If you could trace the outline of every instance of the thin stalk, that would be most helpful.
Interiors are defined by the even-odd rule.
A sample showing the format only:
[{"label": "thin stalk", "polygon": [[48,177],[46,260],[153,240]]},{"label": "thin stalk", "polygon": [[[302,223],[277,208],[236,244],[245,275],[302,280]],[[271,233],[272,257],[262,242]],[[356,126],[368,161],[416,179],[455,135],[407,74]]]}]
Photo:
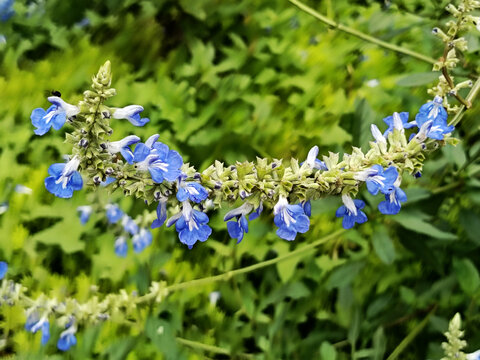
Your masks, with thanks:
[{"label": "thin stalk", "polygon": [[[229,350],[215,346],[209,345],[194,341],[178,337],[175,339],[181,344],[189,347],[195,349],[212,353],[216,354],[220,354],[230,356],[232,355]],[[253,357],[252,355],[243,353],[234,354],[236,358],[243,359],[252,359]]]},{"label": "thin stalk", "polygon": [[335,238],[342,234],[346,230],[340,229],[333,233],[311,243],[277,258],[272,259],[260,262],[256,264],[242,268],[237,269],[221,274],[213,276],[192,280],[171,285],[167,288],[168,292],[181,290],[199,285],[203,285],[219,281],[224,281],[228,280],[234,276],[254,271],[289,259],[298,256],[302,256],[311,254],[310,250]]},{"label": "thin stalk", "polygon": [[406,48],[389,43],[342,24],[335,21],[319,13],[313,9],[308,6],[297,0],[289,0],[292,4],[296,6],[303,11],[314,17],[324,23],[338,30],[349,34],[387,49],[410,56],[430,64],[434,64],[438,61],[430,57]]},{"label": "thin stalk", "polygon": [[432,308],[432,309],[424,319],[408,334],[394,350],[391,354],[387,359],[388,360],[394,360],[398,358],[398,357],[408,346],[423,329],[428,323],[428,322],[430,318],[434,313],[436,311],[437,307],[436,306]]}]

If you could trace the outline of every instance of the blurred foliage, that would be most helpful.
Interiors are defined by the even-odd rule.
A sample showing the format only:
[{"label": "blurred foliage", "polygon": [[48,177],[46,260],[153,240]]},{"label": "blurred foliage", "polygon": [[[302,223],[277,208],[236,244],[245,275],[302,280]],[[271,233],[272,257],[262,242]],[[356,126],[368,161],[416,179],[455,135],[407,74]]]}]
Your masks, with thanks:
[{"label": "blurred foliage", "polygon": [[[343,152],[368,143],[370,122],[381,126],[382,118],[397,110],[413,113],[427,100],[426,90],[437,76],[429,74],[431,65],[383,49],[324,26],[285,1],[150,0],[40,1],[14,2],[15,16],[0,25],[6,42],[0,44],[0,203],[7,202],[10,208],[0,216],[0,258],[10,262],[9,275],[31,289],[33,295],[43,292],[56,297],[72,296],[82,301],[96,291],[104,294],[122,288],[144,292],[152,280],[163,279],[173,283],[216,274],[278,256],[340,228],[340,221],[333,218],[340,199],[327,199],[314,202],[311,230],[291,244],[276,237],[269,214],[251,225],[251,231],[239,246],[228,237],[221,213],[212,217],[213,237],[189,251],[178,242],[175,231],[162,229],[154,232],[154,244],[139,255],[131,252],[125,260],[114,256],[113,237],[104,218],[95,216],[82,228],[75,209],[107,195],[82,192],[70,200],[56,199],[43,188],[47,168],[71,150],[63,142],[65,129],[41,137],[35,136],[29,118],[32,108],[47,106],[44,90],[59,90],[68,102],[76,102],[88,86],[89,78],[106,59],[111,59],[117,93],[111,105],[142,104],[151,122],[143,128],[132,128],[127,121],[113,123],[115,140],[134,132],[143,138],[158,132],[162,140],[202,170],[216,159],[231,163],[260,156],[304,158],[311,146],[318,144],[322,152]],[[233,354],[249,353],[260,359],[383,359],[435,308],[426,328],[410,344],[402,359],[439,359],[443,354],[440,346],[450,318],[458,311],[463,315],[470,351],[480,347],[480,260],[480,165],[475,162],[479,149],[479,105],[467,113],[455,134],[463,140],[457,148],[447,147],[428,160],[421,179],[405,179],[409,201],[399,215],[387,217],[376,212],[378,200],[363,192],[370,221],[303,258],[297,258],[225,282],[175,293],[157,308],[138,311],[138,317],[120,326],[109,324],[79,330],[79,344],[69,352],[72,358],[145,359],[181,359],[226,358],[187,347],[174,340],[179,337],[225,348]],[[429,32],[446,21],[445,0],[354,1],[322,0],[309,4],[331,18],[379,38],[437,58],[443,47]],[[39,336],[20,331],[26,319],[19,309],[2,307],[1,328],[8,342],[2,353],[31,359],[60,358],[53,340],[41,348]],[[478,76],[479,31],[467,36],[470,49],[464,56],[465,66],[454,73],[458,79]],[[132,217],[143,212],[145,205],[118,196],[114,198]],[[18,183],[33,189],[33,195],[17,193],[14,189]],[[215,305],[209,302],[209,292],[218,290],[222,296]],[[53,328],[53,339],[62,330]]]}]

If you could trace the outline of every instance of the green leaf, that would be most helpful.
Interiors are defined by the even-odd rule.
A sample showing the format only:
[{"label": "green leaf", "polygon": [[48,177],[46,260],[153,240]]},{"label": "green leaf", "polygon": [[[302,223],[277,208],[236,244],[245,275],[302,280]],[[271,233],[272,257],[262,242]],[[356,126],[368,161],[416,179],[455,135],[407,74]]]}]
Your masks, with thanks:
[{"label": "green leaf", "polygon": [[336,360],[337,358],[337,353],[335,347],[327,341],[323,341],[320,347],[320,356],[321,360]]},{"label": "green leaf", "polygon": [[399,86],[406,87],[416,87],[422,85],[428,84],[438,79],[439,74],[435,72],[420,72],[422,73],[417,73],[406,75],[408,76],[403,77],[397,81],[397,85]]},{"label": "green leaf", "polygon": [[422,219],[422,215],[425,219],[425,214],[418,214],[404,212],[394,216],[392,219],[407,229],[418,233],[427,235],[434,238],[442,240],[453,240],[457,239],[457,236],[451,233],[445,232],[435,227],[431,224]]},{"label": "green leaf", "polygon": [[460,286],[465,293],[469,295],[473,295],[479,287],[480,283],[480,277],[478,271],[473,263],[470,259],[465,258],[463,259],[453,259],[453,268]]},{"label": "green leaf", "polygon": [[374,249],[380,260],[386,264],[391,264],[395,259],[396,254],[394,245],[387,232],[383,227],[377,228],[372,237],[372,244]]}]

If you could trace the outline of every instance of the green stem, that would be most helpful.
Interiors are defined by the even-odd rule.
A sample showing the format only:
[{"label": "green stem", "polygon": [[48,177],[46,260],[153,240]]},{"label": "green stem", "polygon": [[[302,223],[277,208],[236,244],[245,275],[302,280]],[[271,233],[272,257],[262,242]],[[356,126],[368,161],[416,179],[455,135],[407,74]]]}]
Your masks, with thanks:
[{"label": "green stem", "polygon": [[387,49],[410,56],[418,59],[427,63],[433,64],[437,62],[437,60],[409,49],[404,48],[400,46],[394,45],[376,38],[370,35],[361,32],[357,30],[347,26],[339,23],[319,13],[313,9],[308,6],[297,0],[289,0],[292,4],[296,6],[303,11],[314,17],[324,23],[334,28],[359,38],[366,41],[370,42]]},{"label": "green stem", "polygon": [[[474,84],[466,98],[466,102],[472,104],[475,98],[480,90],[480,78],[478,78]],[[455,115],[451,122],[448,124],[451,125],[456,126],[461,120],[464,114],[464,110],[466,109],[466,105],[462,105],[459,110]]]},{"label": "green stem", "polygon": [[302,256],[311,254],[310,250],[335,238],[342,234],[346,230],[340,229],[333,233],[311,243],[277,258],[272,259],[260,262],[256,264],[217,275],[183,282],[171,285],[167,288],[168,292],[181,290],[199,285],[203,285],[219,281],[224,281],[228,280],[234,276],[250,272],[275,264],[297,256]]},{"label": "green stem", "polygon": [[408,346],[423,329],[428,323],[428,322],[430,318],[436,310],[437,308],[435,305],[433,308],[423,320],[408,334],[394,350],[391,354],[387,359],[388,360],[394,360],[398,358],[398,357]]},{"label": "green stem", "polygon": [[[211,345],[207,345],[202,343],[178,337],[175,339],[180,343],[191,348],[212,353],[225,355],[230,356],[231,354],[229,350],[215,346]],[[244,359],[252,359],[253,357],[252,355],[243,353],[239,353],[241,354],[234,354],[237,358]]]}]

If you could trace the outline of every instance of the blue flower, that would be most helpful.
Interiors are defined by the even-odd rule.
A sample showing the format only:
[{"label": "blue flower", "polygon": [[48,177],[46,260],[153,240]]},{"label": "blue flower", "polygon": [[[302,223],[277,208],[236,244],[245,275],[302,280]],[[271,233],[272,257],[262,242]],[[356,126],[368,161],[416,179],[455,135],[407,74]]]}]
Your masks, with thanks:
[{"label": "blue flower", "polygon": [[155,183],[161,183],[165,180],[172,182],[176,180],[181,174],[181,168],[183,164],[183,160],[179,153],[173,150],[170,150],[167,145],[160,143],[156,143],[153,148],[145,159],[137,163],[136,164],[137,169],[141,171],[149,171],[152,178]]},{"label": "blue flower", "polygon": [[92,207],[87,205],[83,206],[81,206],[77,207],[77,211],[79,212],[80,220],[82,225],[85,225],[88,221],[92,212]]},{"label": "blue flower", "polygon": [[361,200],[353,200],[349,195],[343,194],[342,199],[344,204],[337,209],[336,213],[336,217],[343,217],[342,225],[344,229],[351,229],[355,223],[361,224],[367,221],[368,219],[364,212],[360,210],[365,207],[365,203]]},{"label": "blue flower", "polygon": [[35,333],[39,330],[41,330],[42,334],[41,340],[41,344],[44,345],[47,343],[50,337],[50,329],[49,322],[46,316],[45,316],[40,319],[38,313],[35,311],[27,317],[27,321],[25,325],[25,329],[30,332]]},{"label": "blue flower", "polygon": [[304,200],[301,204],[305,213],[308,217],[311,217],[311,201],[309,200],[305,201]]},{"label": "blue flower", "polygon": [[178,183],[178,190],[176,196],[179,202],[183,202],[187,200],[187,199],[192,201],[196,203],[200,203],[208,197],[208,193],[206,189],[200,184],[195,182],[187,182],[183,181],[180,176]]},{"label": "blue flower", "polygon": [[128,249],[128,246],[125,237],[121,236],[115,240],[114,247],[116,255],[120,257],[126,257]]},{"label": "blue flower", "polygon": [[60,334],[60,337],[57,343],[57,348],[62,351],[66,351],[68,350],[77,343],[76,336],[75,338],[76,327],[72,325],[69,326],[69,327]]},{"label": "blue flower", "polygon": [[100,185],[100,186],[105,187],[112,183],[116,181],[117,179],[114,177],[107,176],[106,180],[101,182]]},{"label": "blue flower", "polygon": [[50,166],[48,172],[50,176],[45,179],[45,186],[48,191],[58,197],[63,198],[71,198],[74,190],[81,190],[83,186],[83,181],[81,175],[77,170],[80,163],[78,156],[74,156],[68,163],[57,163]]},{"label": "blue flower", "polygon": [[2,261],[0,261],[0,280],[4,278],[7,272],[8,268],[8,264],[6,262]]},{"label": "blue flower", "polygon": [[404,129],[408,129],[413,127],[416,125],[413,123],[409,123],[408,121],[409,113],[407,112],[401,112],[400,114],[396,112],[394,112],[394,114],[383,119],[383,120],[388,126],[387,130],[384,132],[383,136],[385,137],[396,128],[399,130]]},{"label": "blue flower", "polygon": [[177,231],[179,235],[180,242],[187,245],[191,249],[196,242],[199,241],[203,242],[207,240],[213,230],[207,225],[209,221],[208,215],[200,211],[193,209],[188,200],[182,203],[182,211],[170,218],[167,222],[167,226],[169,227],[175,223]]},{"label": "blue flower", "polygon": [[14,14],[15,13],[12,7],[14,0],[0,0],[0,20],[1,22],[5,22],[11,18]]},{"label": "blue flower", "polygon": [[[445,134],[449,134],[454,130],[454,126],[448,126],[447,121],[447,113],[445,109],[442,105],[443,100],[440,96],[436,96],[433,101],[428,102],[421,107],[418,114],[416,116],[416,123],[419,128],[426,127],[425,132],[425,136],[432,139],[439,140],[443,140]],[[432,122],[431,126],[428,124],[430,120]]]},{"label": "blue flower", "polygon": [[294,240],[298,232],[303,233],[308,232],[310,221],[301,204],[290,205],[285,197],[281,196],[280,197],[277,203],[274,207],[274,222],[279,229],[275,232],[279,237],[290,241]]},{"label": "blue flower", "polygon": [[146,158],[154,149],[159,136],[158,134],[153,134],[155,135],[150,136],[145,143],[140,143],[136,145],[134,152],[134,162],[140,162],[146,159]]},{"label": "blue flower", "polygon": [[142,251],[148,246],[152,243],[152,236],[151,232],[147,229],[145,228],[141,228],[138,234],[134,235],[132,239],[133,246],[134,252],[138,253]]},{"label": "blue flower", "polygon": [[128,215],[124,215],[122,219],[122,225],[124,229],[125,232],[127,232],[132,235],[136,235],[138,232],[139,231],[138,226],[134,220],[130,217]]},{"label": "blue flower", "polygon": [[[248,223],[246,216],[253,210],[253,205],[246,202],[239,207],[228,212],[224,217],[224,221],[227,221],[227,228],[229,235],[233,238],[237,239],[237,244],[241,242],[243,238],[245,233],[248,233],[249,228]],[[235,218],[235,221],[228,221],[234,218]]]},{"label": "blue flower", "polygon": [[259,217],[263,210],[263,202],[260,202],[259,207],[253,212],[249,215],[249,219],[250,221],[254,220]]},{"label": "blue flower", "polygon": [[158,204],[156,211],[157,215],[157,219],[153,221],[152,225],[151,226],[152,229],[160,227],[163,225],[167,217],[167,206],[166,208],[167,202],[167,198],[161,198]]},{"label": "blue flower", "polygon": [[386,145],[387,142],[385,136],[383,135],[375,124],[371,124],[371,131],[376,143],[378,144],[382,144]]},{"label": "blue flower", "polygon": [[122,210],[115,204],[107,204],[105,207],[106,211],[106,215],[109,223],[112,224],[116,223],[121,219],[124,214]]},{"label": "blue flower", "polygon": [[118,119],[126,119],[135,126],[143,126],[150,121],[148,118],[141,118],[140,113],[145,109],[139,105],[130,105],[123,108],[117,108],[113,114],[113,118]]},{"label": "blue flower", "polygon": [[129,146],[137,143],[141,140],[138,136],[130,135],[121,140],[113,142],[110,142],[105,145],[108,152],[113,155],[120,152],[128,164],[133,164],[134,160],[134,155],[132,151]]},{"label": "blue flower", "polygon": [[304,162],[306,163],[313,169],[324,170],[324,171],[328,170],[326,164],[318,159],[317,158],[319,150],[318,146],[313,146],[310,150],[307,156],[307,160]]},{"label": "blue flower", "polygon": [[64,124],[67,118],[77,115],[80,111],[78,107],[67,103],[59,97],[53,96],[47,98],[53,105],[46,110],[39,108],[33,110],[31,116],[32,124],[37,128],[34,131],[36,135],[43,135],[49,131],[52,126],[55,130],[59,130]]},{"label": "blue flower", "polygon": [[480,360],[480,350],[478,350],[473,353],[466,354],[466,359],[469,360]]},{"label": "blue flower", "polygon": [[373,195],[376,195],[379,191],[385,194],[389,194],[393,189],[393,183],[397,180],[398,176],[398,171],[394,166],[390,166],[389,168],[384,171],[383,166],[376,164],[371,167],[370,169],[364,170],[354,175],[354,179],[361,181],[365,181],[367,186],[368,191]]},{"label": "blue flower", "polygon": [[385,197],[386,200],[381,202],[378,206],[379,211],[383,214],[388,215],[393,215],[398,214],[401,208],[401,203],[407,201],[407,197],[404,191],[399,187],[395,186],[393,191],[389,194],[386,194]]}]

